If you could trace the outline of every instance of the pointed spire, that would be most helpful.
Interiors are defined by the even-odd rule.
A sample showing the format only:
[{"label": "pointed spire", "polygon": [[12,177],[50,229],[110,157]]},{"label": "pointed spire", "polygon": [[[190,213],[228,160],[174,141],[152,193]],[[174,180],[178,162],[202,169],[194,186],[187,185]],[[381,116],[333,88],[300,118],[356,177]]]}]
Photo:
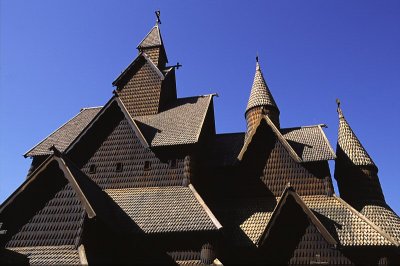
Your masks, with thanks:
[{"label": "pointed spire", "polygon": [[166,63],[168,63],[168,59],[166,53],[162,38],[159,25],[161,24],[160,15],[160,11],[154,11],[157,17],[156,24],[139,44],[137,47],[140,53],[145,53],[152,61],[156,65],[162,70],[165,68]]},{"label": "pointed spire", "polygon": [[163,44],[159,27],[159,25],[157,22],[156,24],[145,37],[139,44],[136,48],[141,49],[153,47],[158,47],[163,45]]},{"label": "pointed spire", "polygon": [[271,93],[266,83],[261,70],[259,62],[259,58],[257,54],[256,59],[256,70],[252,87],[248,103],[246,110],[246,113],[250,109],[254,107],[261,106],[270,106],[274,108],[279,112],[279,110]]},{"label": "pointed spire", "polygon": [[338,106],[337,111],[339,116],[339,120],[338,139],[337,145],[348,157],[354,165],[361,166],[372,166],[376,167],[372,159],[367,152],[353,131],[345,118],[341,109],[339,99],[336,100]]}]

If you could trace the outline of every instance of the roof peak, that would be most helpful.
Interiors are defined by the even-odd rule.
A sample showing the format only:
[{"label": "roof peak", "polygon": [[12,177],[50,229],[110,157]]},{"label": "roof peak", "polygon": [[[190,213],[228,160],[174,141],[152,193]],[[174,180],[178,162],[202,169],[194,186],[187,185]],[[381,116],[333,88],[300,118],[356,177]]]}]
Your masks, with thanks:
[{"label": "roof peak", "polygon": [[279,111],[279,110],[273,97],[267,85],[263,75],[261,69],[259,62],[259,58],[257,54],[256,59],[256,70],[251,91],[248,103],[246,110],[246,112],[250,109],[254,107],[261,106],[271,106],[275,108]]},{"label": "roof peak", "polygon": [[156,47],[163,46],[163,44],[160,31],[158,22],[156,22],[155,27],[154,25],[137,47],[138,50],[145,48]]},{"label": "roof peak", "polygon": [[376,167],[376,166],[372,159],[367,152],[345,118],[343,114],[342,110],[340,106],[340,101],[337,99],[336,101],[338,106],[337,110],[339,117],[339,121],[338,138],[337,147],[341,149],[355,165],[362,166],[360,165],[367,166],[372,166]]}]

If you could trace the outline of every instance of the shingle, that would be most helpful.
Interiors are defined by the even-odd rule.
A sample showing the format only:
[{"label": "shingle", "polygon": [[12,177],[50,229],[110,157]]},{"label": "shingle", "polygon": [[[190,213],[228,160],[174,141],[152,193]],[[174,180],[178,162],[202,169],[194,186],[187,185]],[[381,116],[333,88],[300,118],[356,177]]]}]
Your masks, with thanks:
[{"label": "shingle", "polygon": [[81,264],[78,251],[72,246],[66,245],[61,246],[45,246],[29,247],[9,248],[9,249],[25,255],[29,258],[29,263],[32,265],[76,265]]},{"label": "shingle", "polygon": [[11,247],[38,246],[69,245],[75,245],[80,235],[85,214],[85,212],[75,192],[69,183],[63,188],[40,210],[13,236],[6,246]]},{"label": "shingle", "polygon": [[361,207],[360,213],[362,214],[383,230],[400,243],[400,218],[388,205],[384,204],[369,204]]},{"label": "shingle", "polygon": [[63,152],[79,134],[92,120],[101,109],[103,107],[95,107],[93,108],[83,108],[79,113],[56,130],[25,154],[26,156],[48,155],[52,153],[48,149],[53,145],[55,145],[57,149]]},{"label": "shingle", "polygon": [[326,226],[328,230],[333,231],[331,235],[337,235],[342,246],[389,246],[394,245],[390,241],[358,215],[356,214],[356,210],[353,210],[347,205],[342,202],[335,197],[321,196],[307,196],[302,198],[308,207],[328,219],[322,219],[319,217],[322,223]]},{"label": "shingle", "polygon": [[140,188],[118,189],[105,189],[106,193],[110,195],[113,200],[118,204],[145,233],[181,232],[218,230],[213,222],[195,197],[189,187],[177,187],[154,187]]},{"label": "shingle", "polygon": [[338,139],[337,146],[341,148],[341,149],[347,156],[355,165],[370,165],[375,166],[374,162],[365,149],[351,128],[347,121],[344,117],[340,109],[339,122]]},{"label": "shingle", "polygon": [[211,102],[212,95],[208,95],[206,96],[190,97],[177,99],[175,103],[167,110],[154,115],[140,116],[134,117],[134,118],[147,141],[152,147],[173,145],[192,144],[197,142],[206,114]]},{"label": "shingle", "polygon": [[326,160],[331,160],[335,159],[335,154],[322,130],[320,124],[315,126],[298,127],[290,128],[285,128],[280,130],[283,136],[289,143],[301,159],[305,162],[319,161]]},{"label": "shingle", "polygon": [[[337,236],[341,245],[346,246],[392,246],[393,244],[384,236],[357,214],[346,205],[344,204],[335,197],[325,196],[303,196],[302,199],[309,208],[314,211],[317,217],[333,236]],[[228,235],[235,244],[241,246],[255,244],[265,229],[272,215],[274,209],[280,197],[271,198],[254,198],[235,200],[218,204],[219,208],[215,211],[223,226],[228,231]],[[398,225],[395,224],[399,222],[398,216],[395,220],[392,213],[386,213],[385,216],[391,216],[391,219],[381,219],[383,224],[388,220],[392,220],[394,225],[392,229],[397,230],[394,234],[399,234]]]},{"label": "shingle", "polygon": [[144,48],[158,46],[162,45],[162,41],[161,36],[158,25],[155,25],[140,43],[138,46],[138,48]]},{"label": "shingle", "polygon": [[262,106],[267,105],[275,107],[278,111],[278,108],[272,95],[266,83],[262,73],[258,62],[257,61],[256,71],[251,91],[248,103],[246,110],[247,111],[252,108],[258,106]]}]

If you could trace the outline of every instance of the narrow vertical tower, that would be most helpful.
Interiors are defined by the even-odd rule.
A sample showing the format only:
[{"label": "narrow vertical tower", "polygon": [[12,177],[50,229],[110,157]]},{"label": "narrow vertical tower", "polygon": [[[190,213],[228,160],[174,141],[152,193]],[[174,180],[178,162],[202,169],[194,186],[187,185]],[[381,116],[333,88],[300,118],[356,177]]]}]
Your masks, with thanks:
[{"label": "narrow vertical tower", "polygon": [[335,177],[338,183],[339,190],[341,197],[354,206],[361,204],[375,202],[385,202],[378,175],[378,169],[374,162],[365,149],[353,131],[345,118],[341,109],[339,100],[337,100],[338,107],[337,110],[339,117],[339,123],[337,149],[336,152],[337,158],[335,164]]},{"label": "narrow vertical tower", "polygon": [[253,128],[259,117],[263,115],[267,115],[278,128],[280,127],[279,116],[280,112],[270,91],[266,83],[261,70],[258,60],[258,55],[256,58],[256,70],[252,87],[248,103],[245,114],[246,119],[247,123],[247,134],[249,134]]}]

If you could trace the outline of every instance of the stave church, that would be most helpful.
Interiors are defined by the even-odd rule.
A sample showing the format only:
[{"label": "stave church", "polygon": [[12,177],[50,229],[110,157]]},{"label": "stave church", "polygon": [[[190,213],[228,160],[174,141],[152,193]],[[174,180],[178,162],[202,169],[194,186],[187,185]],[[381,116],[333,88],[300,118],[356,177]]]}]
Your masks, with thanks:
[{"label": "stave church", "polygon": [[[335,153],[324,132],[325,124],[285,128],[279,117],[281,111],[268,86],[257,58],[253,83],[248,86],[249,97],[247,107],[243,112],[247,125],[246,132],[220,134],[216,132],[213,101],[215,94],[178,98],[175,78],[177,65],[169,65],[158,21],[137,47],[138,55],[112,83],[115,88],[109,100],[101,107],[86,107],[23,155],[32,160],[26,179],[0,206],[0,264],[12,263],[37,265],[114,263],[129,264],[215,265],[246,264],[314,264],[333,265],[360,264],[383,265],[400,263],[400,217],[387,205],[378,176],[378,168],[351,127],[338,101],[338,135]],[[340,191],[334,192],[331,170]],[[334,160],[334,169],[329,168],[328,160]]]}]

